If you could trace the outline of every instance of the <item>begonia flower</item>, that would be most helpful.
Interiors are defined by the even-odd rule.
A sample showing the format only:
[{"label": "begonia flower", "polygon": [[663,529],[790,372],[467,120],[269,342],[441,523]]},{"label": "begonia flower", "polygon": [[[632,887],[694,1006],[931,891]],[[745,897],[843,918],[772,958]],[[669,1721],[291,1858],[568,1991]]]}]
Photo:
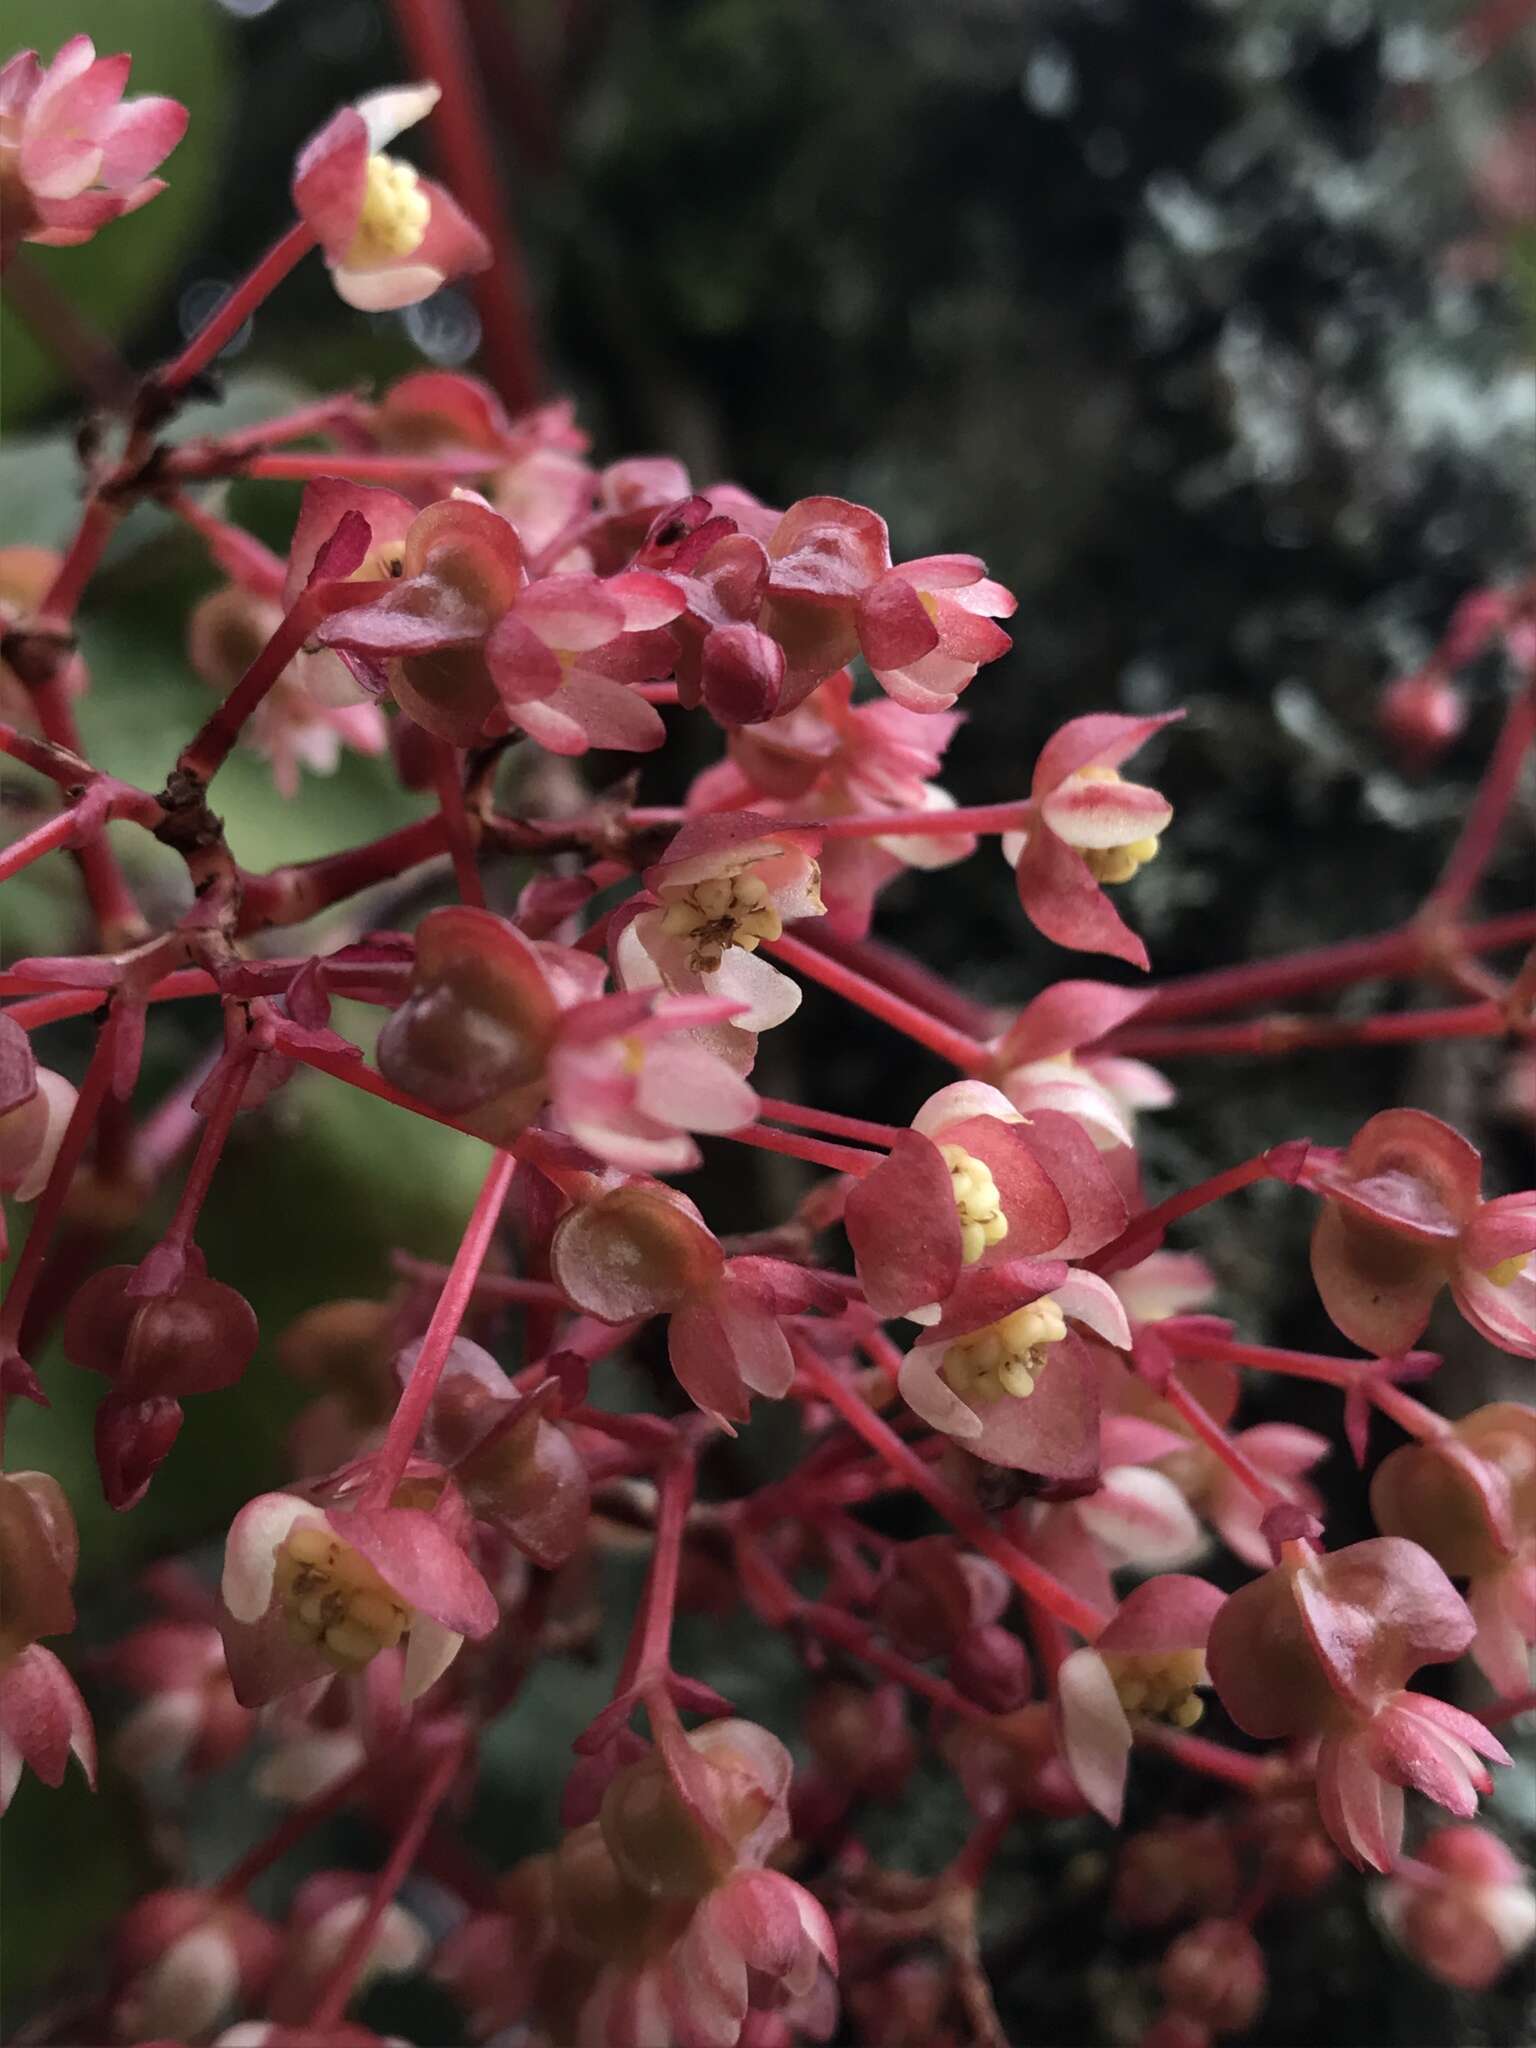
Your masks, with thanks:
[{"label": "begonia flower", "polygon": [[1058,1707],[1064,1756],[1085,1798],[1112,1826],[1119,1823],[1135,1722],[1145,1719],[1165,1720],[1182,1729],[1195,1725],[1204,1710],[1197,1689],[1210,1683],[1205,1653],[1213,1622],[1226,1596],[1206,1580],[1171,1572],[1145,1581],[1129,1594],[1092,1645],[1070,1653],[1057,1673]]},{"label": "begonia flower", "polygon": [[564,1014],[549,1063],[551,1108],[557,1123],[592,1154],[627,1171],[653,1174],[684,1171],[699,1164],[700,1154],[687,1132],[735,1132],[756,1120],[758,1097],[736,1070],[695,1038],[700,1027],[723,1022],[737,1012],[733,1002],[711,997],[673,997],[638,991],[578,1004]]},{"label": "begonia flower", "polygon": [[1099,713],[1069,721],[1044,745],[1030,785],[1035,814],[1024,833],[1004,835],[1004,852],[1015,864],[1020,901],[1028,917],[1044,935],[1065,947],[1107,953],[1144,969],[1150,964],[1144,945],[1126,926],[1104,892],[1105,886],[1124,883],[1158,854],[1158,837],[1172,819],[1172,807],[1156,790],[1121,780],[1118,765],[1181,713],[1142,718]]},{"label": "begonia flower", "polygon": [[1302,1180],[1325,1200],[1312,1236],[1312,1273],[1327,1312],[1346,1337],[1379,1356],[1399,1356],[1421,1335],[1441,1287],[1449,1285],[1460,1313],[1490,1342],[1526,1358],[1536,1355],[1536,1192],[1481,1199],[1481,1155],[1464,1137],[1433,1116],[1414,1109],[1392,1109],[1373,1116],[1339,1154],[1312,1148]]},{"label": "begonia flower", "polygon": [[731,1027],[754,1033],[782,1024],[800,1006],[799,986],[758,954],[759,946],[780,936],[787,921],[823,915],[814,833],[775,825],[749,812],[692,819],[679,830],[664,858],[646,871],[643,879],[652,902],[625,926],[615,948],[619,977],[627,988],[660,984],[673,993],[724,997],[740,1006]]},{"label": "begonia flower", "polygon": [[1487,1405],[1464,1417],[1448,1434],[1394,1450],[1378,1467],[1371,1484],[1371,1510],[1382,1535],[1410,1539],[1428,1552],[1448,1575],[1467,1580],[1466,1600],[1478,1629],[1469,1654],[1500,1693],[1515,1694],[1529,1687],[1531,1645],[1536,1642],[1536,1413],[1518,1403],[1506,1402]]},{"label": "begonia flower", "polygon": [[1133,1145],[1135,1111],[1168,1106],[1175,1099],[1172,1087],[1158,1071],[1142,1061],[1084,1050],[1134,1017],[1150,999],[1144,992],[1083,980],[1056,982],[1025,1006],[993,1048],[995,1080],[1017,1109],[1028,1117],[1037,1109],[1055,1109],[1077,1117],[1102,1151]]},{"label": "begonia flower", "polygon": [[1406,1690],[1406,1681],[1422,1664],[1452,1661],[1469,1647],[1476,1632],[1473,1617],[1437,1563],[1414,1542],[1385,1536],[1322,1555],[1301,1542],[1285,1542],[1280,1565],[1231,1596],[1212,1628],[1208,1663],[1221,1703],[1241,1728],[1254,1737],[1320,1738],[1316,1788],[1320,1814],[1332,1839],[1355,1865],[1390,1870],[1401,1844],[1405,1784],[1468,1818],[1492,1785],[1481,1757],[1506,1764],[1508,1754],[1481,1721],[1442,1701]]},{"label": "begonia flower", "polygon": [[115,2039],[136,2043],[165,2036],[181,2041],[204,2035],[234,2010],[261,1998],[283,1947],[279,1931],[238,1898],[185,1888],[153,1891],[132,1905],[113,1929],[112,1956],[115,1981],[110,2003]]},{"label": "begonia flower", "polygon": [[1190,1818],[1174,1815],[1122,1840],[1117,1854],[1112,1897],[1115,1917],[1131,1928],[1146,1929],[1164,1928],[1180,1920],[1230,1911],[1238,1902],[1242,1880],[1231,1827],[1220,1817]]},{"label": "begonia flower", "polygon": [[1490,1988],[1536,1939],[1536,1895],[1528,1872],[1499,1837],[1479,1825],[1455,1825],[1438,1828],[1377,1892],[1375,1901],[1380,1918],[1398,1946],[1432,1976],[1459,1989],[1474,1992]]},{"label": "begonia flower", "polygon": [[632,571],[605,580],[582,574],[546,577],[524,589],[499,619],[486,642],[486,660],[501,703],[511,721],[555,754],[577,755],[594,746],[625,751],[651,752],[665,741],[665,726],[655,708],[626,685],[670,675],[677,649],[666,627],[683,609],[683,596],[663,577]]},{"label": "begonia flower", "polygon": [[[271,1981],[266,2004],[273,2020],[301,2029],[354,1934],[370,1910],[373,1879],[360,1871],[322,1871],[306,1878],[293,1895],[284,1942]],[[409,1974],[417,1969],[430,1949],[430,1939],[418,1918],[398,1903],[390,1903],[379,1918],[354,1981],[354,1997],[384,1976]],[[346,2029],[329,2038],[345,2042]]]},{"label": "begonia flower", "polygon": [[259,1705],[316,1678],[361,1672],[381,1650],[406,1644],[401,1696],[412,1701],[428,1689],[455,1658],[465,1637],[483,1638],[497,1626],[496,1600],[459,1543],[433,1515],[420,1507],[320,1507],[296,1493],[269,1493],[252,1500],[236,1515],[227,1537],[222,1585],[225,1642],[236,1693],[243,1705]]},{"label": "begonia flower", "polygon": [[0,1618],[0,1814],[6,1810],[26,1765],[49,1787],[60,1786],[72,1754],[94,1787],[96,1773],[96,1741],[90,1715],[76,1685],[54,1652],[42,1648],[38,1638],[69,1633],[76,1623],[71,1587],[78,1561],[78,1540],[68,1500],[58,1482],[47,1474],[26,1471],[0,1475],[0,1573],[4,1582],[4,1611]]},{"label": "begonia flower", "polygon": [[[65,1077],[36,1063],[26,1033],[12,1020],[0,1015],[0,1193],[24,1202],[36,1199],[48,1182],[78,1096],[76,1089]],[[0,1221],[0,1250],[5,1242],[3,1221]]]},{"label": "begonia flower", "polygon": [[994,620],[1014,613],[1018,601],[1004,586],[987,578],[984,564],[974,556],[954,554],[922,558],[893,566],[860,594],[856,615],[859,646],[877,682],[895,702],[916,713],[945,712],[974,678],[980,666],[1008,652],[1013,642]]},{"label": "begonia flower", "polygon": [[164,182],[150,175],[181,140],[189,120],[186,107],[162,96],[123,97],[133,60],[126,52],[98,59],[91,38],[78,34],[66,41],[46,66],[32,49],[19,52],[0,67],[0,259],[6,259],[21,240],[58,247],[83,244],[108,222],[139,209],[164,189]]},{"label": "begonia flower", "polygon": [[372,313],[404,307],[428,297],[449,279],[488,268],[492,258],[489,244],[442,185],[421,177],[409,163],[385,153],[388,143],[430,114],[440,95],[435,84],[418,84],[379,91],[336,113],[303,147],[295,162],[291,191],[296,209],[319,241],[339,297],[352,306]]},{"label": "begonia flower", "polygon": [[1177,2014],[1188,2016],[1216,2034],[1245,2032],[1261,2014],[1268,1991],[1268,1973],[1262,1948],[1246,1922],[1235,1917],[1205,1919],[1176,1937],[1164,1957],[1159,1973],[1159,1987]]},{"label": "begonia flower", "polygon": [[209,1622],[165,1617],[145,1623],[99,1654],[94,1663],[104,1676],[140,1697],[140,1703],[118,1729],[111,1746],[118,1765],[135,1776],[182,1767],[195,1776],[223,1766],[243,1750],[254,1732],[255,1716],[235,1699],[218,1629]]},{"label": "begonia flower", "polygon": [[846,665],[858,650],[858,600],[891,568],[886,522],[870,509],[829,495],[798,500],[785,511],[765,540],[770,584],[756,623],[784,650],[785,668],[777,709],[790,710],[820,683]]},{"label": "begonia flower", "polygon": [[662,1183],[631,1181],[575,1202],[557,1224],[550,1245],[550,1272],[573,1302],[589,1314],[612,1324],[662,1314],[669,1315],[669,1357],[680,1384],[697,1406],[728,1424],[747,1419],[752,1392],[779,1399],[793,1382],[794,1361],[779,1319],[814,1307],[835,1313],[845,1302],[840,1290],[812,1270],[778,1258],[751,1256],[729,1259],[688,1197]]}]

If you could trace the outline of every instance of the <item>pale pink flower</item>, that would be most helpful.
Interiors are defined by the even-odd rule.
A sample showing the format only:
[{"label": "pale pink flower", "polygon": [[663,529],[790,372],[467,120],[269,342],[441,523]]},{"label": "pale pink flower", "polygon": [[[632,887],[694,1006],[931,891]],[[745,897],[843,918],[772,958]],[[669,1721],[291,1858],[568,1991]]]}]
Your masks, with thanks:
[{"label": "pale pink flower", "polygon": [[1536,1897],[1529,1874],[1500,1839],[1479,1825],[1455,1825],[1439,1828],[1375,1893],[1378,1915],[1399,1946],[1429,1974],[1459,1989],[1476,1992],[1490,1987],[1536,1941]]},{"label": "pale pink flower", "polygon": [[1014,613],[1018,601],[1004,586],[987,578],[984,563],[971,555],[942,555],[913,560],[891,568],[861,594],[856,614],[860,648],[878,684],[899,704],[920,714],[947,710],[975,677],[979,667],[1009,651],[1012,640],[994,621]]},{"label": "pale pink flower", "polygon": [[585,573],[547,577],[522,589],[496,624],[486,643],[486,660],[502,705],[510,720],[553,753],[575,756],[594,746],[625,751],[652,751],[663,743],[666,729],[656,709],[626,685],[669,676],[676,659],[676,644],[665,628],[683,610],[683,595],[666,579],[641,570],[602,579]]},{"label": "pale pink flower", "polygon": [[1134,1112],[1168,1106],[1175,1098],[1173,1088],[1158,1071],[1140,1060],[1084,1050],[1134,1017],[1150,998],[1143,992],[1085,980],[1058,981],[1027,1004],[993,1048],[996,1080],[1018,1110],[1027,1116],[1039,1109],[1055,1109],[1078,1118],[1101,1151],[1134,1145]]}]

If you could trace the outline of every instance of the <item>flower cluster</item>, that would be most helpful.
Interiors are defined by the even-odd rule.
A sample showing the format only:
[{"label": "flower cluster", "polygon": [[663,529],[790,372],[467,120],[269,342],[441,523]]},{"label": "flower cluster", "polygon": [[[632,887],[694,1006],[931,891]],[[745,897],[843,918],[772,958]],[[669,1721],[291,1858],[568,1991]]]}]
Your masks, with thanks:
[{"label": "flower cluster", "polygon": [[[397,1247],[387,1295],[310,1302],[275,1351],[311,1397],[288,1434],[289,1466],[224,1531],[222,1572],[161,1558],[136,1625],[76,1663],[148,1811],[193,1777],[237,1763],[290,1812],[217,1882],[187,1864],[119,1919],[86,1997],[103,2040],[372,2041],[346,2012],[377,1977],[431,1971],[475,2037],[649,2048],[1003,2038],[978,1959],[977,1893],[1018,1829],[1120,1822],[1139,1753],[1204,1778],[1222,1803],[1127,1838],[1109,1901],[1123,1923],[1168,1932],[1147,2042],[1198,2044],[1252,2025],[1268,1993],[1258,1914],[1332,1883],[1341,1858],[1382,1874],[1381,1922],[1434,1975],[1483,1986],[1530,1942],[1536,1911],[1521,1867],[1472,1817],[1508,1754],[1494,1729],[1528,1709],[1536,1588],[1536,1416],[1514,1399],[1433,1408],[1404,1391],[1440,1365],[1417,1345],[1445,1288],[1479,1343],[1536,1358],[1536,1192],[1485,1197],[1477,1148],[1425,1110],[1385,1109],[1336,1150],[1292,1136],[1154,1201],[1137,1119],[1176,1100],[1157,1060],[1371,1041],[1374,1019],[1221,1018],[1339,982],[1336,952],[1152,987],[1057,976],[1001,1014],[870,932],[890,884],[946,873],[998,838],[1028,920],[1056,946],[1147,969],[1147,949],[1112,902],[1159,853],[1173,806],[1121,767],[1178,748],[1177,713],[1077,715],[1044,739],[1023,793],[962,808],[938,780],[963,695],[1008,651],[1013,595],[965,553],[897,561],[881,514],[831,494],[774,507],[658,455],[596,465],[567,405],[514,409],[477,376],[431,371],[191,444],[153,439],[222,342],[314,250],[349,307],[383,312],[492,265],[488,234],[387,146],[441,103],[426,83],[343,107],[299,153],[288,234],[132,403],[120,460],[96,466],[71,549],[6,553],[0,751],[61,795],[0,857],[0,879],[68,849],[96,943],[15,964],[0,981],[0,1192],[28,1224],[0,1320],[0,1390],[46,1405],[51,1321],[68,1361],[103,1379],[94,1442],[105,1501],[128,1512],[183,1449],[183,1405],[248,1380],[272,1306],[213,1274],[199,1222],[237,1124],[282,1135],[268,1100],[294,1078],[464,1134],[484,1177],[447,1266]],[[145,494],[167,506],[212,565],[185,639],[209,712],[152,795],[84,758],[70,705],[94,683],[72,631],[119,508]],[[186,115],[167,101],[121,99],[128,66],[75,37],[46,67],[26,52],[0,71],[0,183],[11,241],[76,242],[150,198]],[[0,1474],[0,1796],[97,1766],[93,1714],[68,1666],[79,1544],[64,1487],[26,1469]],[[557,1760],[564,1823],[538,1852],[489,1869],[459,1827],[534,1668],[615,1645],[612,1553],[648,1560],[606,1705]],[[1281,1350],[1211,1311],[1238,1268],[1164,1242],[1187,1219],[1256,1184],[1311,1220],[1319,1308],[1360,1356]],[[408,793],[418,814],[374,839],[259,874],[242,865],[209,792],[237,744],[264,757],[284,798],[310,801],[346,745]],[[773,1631],[802,1667],[806,1765],[673,1656],[680,1609]],[[1531,975],[1499,984],[1452,921],[1353,949],[1361,979],[1446,966],[1473,1003],[1386,1019],[1399,1038],[1529,1033]],[[921,1097],[892,1063],[875,1119],[822,1105],[825,1043],[790,1027],[809,983],[938,1058],[953,1077]],[[859,1835],[866,1808],[905,1798],[924,1751],[959,1782],[975,1826],[937,1878],[880,1868]],[[1255,1389],[1295,1376],[1321,1385],[1362,1461],[1372,1419],[1401,1433],[1369,1486],[1377,1534],[1329,1542],[1328,1435],[1276,1416]],[[313,1867],[268,1917],[248,1888],[345,1806],[389,1842],[373,1871]],[[146,1114],[140,1059],[171,997],[218,1010],[217,1048]],[[220,477],[303,480],[287,555],[274,554],[202,488]],[[1535,715],[1523,696],[1455,864],[1458,885],[1486,854]],[[583,756],[680,756],[665,805]],[[1467,1658],[1498,1697],[1414,1691],[1414,1673]],[[135,866],[128,825],[186,864],[184,899]],[[751,1152],[784,1165],[766,1216],[743,1217]],[[1410,1789],[1458,1820],[1403,1854]],[[418,1871],[442,1894],[425,1920],[394,1895]],[[812,1101],[779,1098],[794,1044]]]}]

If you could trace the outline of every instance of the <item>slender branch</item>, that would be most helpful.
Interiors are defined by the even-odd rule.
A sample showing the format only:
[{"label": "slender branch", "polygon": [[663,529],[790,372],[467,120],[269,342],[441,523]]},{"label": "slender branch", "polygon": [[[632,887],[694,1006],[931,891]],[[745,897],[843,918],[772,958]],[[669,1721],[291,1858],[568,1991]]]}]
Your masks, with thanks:
[{"label": "slender branch", "polygon": [[816,981],[946,1059],[965,1073],[983,1073],[990,1062],[986,1045],[944,1023],[906,999],[882,989],[855,970],[838,963],[797,937],[787,933],[764,948],[800,973]]},{"label": "slender branch", "polygon": [[1431,923],[1453,917],[1461,910],[1481,880],[1494,853],[1499,836],[1515,794],[1523,764],[1536,736],[1536,679],[1526,676],[1508,707],[1494,750],[1455,844],[1441,874],[1424,905],[1420,918]]},{"label": "slender branch", "polygon": [[173,394],[179,392],[212,361],[316,243],[316,236],[307,221],[297,221],[216,306],[176,359],[152,380],[162,393]]}]

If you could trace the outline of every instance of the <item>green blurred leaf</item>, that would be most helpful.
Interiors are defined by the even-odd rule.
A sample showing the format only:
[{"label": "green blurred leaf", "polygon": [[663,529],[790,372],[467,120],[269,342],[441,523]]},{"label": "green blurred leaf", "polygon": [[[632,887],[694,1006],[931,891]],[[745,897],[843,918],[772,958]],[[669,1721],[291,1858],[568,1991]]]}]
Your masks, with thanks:
[{"label": "green blurred leaf", "polygon": [[[129,92],[168,94],[189,107],[192,118],[186,135],[165,166],[167,189],[138,213],[107,226],[85,250],[28,248],[28,261],[83,317],[112,339],[130,339],[135,325],[173,278],[180,260],[205,217],[221,180],[230,94],[229,33],[222,11],[208,0],[75,0],[63,11],[48,0],[8,0],[4,20],[5,49],[36,47],[46,60],[70,33],[89,33],[103,55],[127,48],[135,58]],[[62,381],[52,361],[12,311],[0,311],[0,359],[5,364],[0,416],[8,425],[31,415]]]}]

